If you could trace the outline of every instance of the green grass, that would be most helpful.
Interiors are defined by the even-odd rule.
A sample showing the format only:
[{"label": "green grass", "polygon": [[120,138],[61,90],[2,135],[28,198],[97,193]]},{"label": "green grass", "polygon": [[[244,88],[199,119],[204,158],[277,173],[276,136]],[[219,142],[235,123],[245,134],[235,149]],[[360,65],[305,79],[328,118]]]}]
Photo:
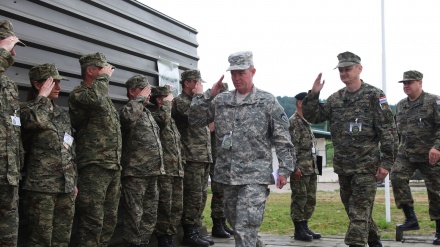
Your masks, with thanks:
[{"label": "green grass", "polygon": [[[338,191],[329,192],[327,191],[317,191],[317,205],[314,213],[309,223],[309,227],[314,231],[323,234],[323,236],[344,236],[347,229],[349,221],[340,199]],[[272,193],[269,197],[266,206],[264,221],[260,229],[260,233],[287,235],[293,235],[294,228],[290,216],[290,193]],[[377,191],[375,204],[373,212],[373,218],[376,222],[383,239],[395,239],[395,224],[401,224],[404,220],[404,216],[402,211],[395,206],[393,197],[391,192],[391,222],[386,222],[385,209],[384,190]],[[418,235],[435,236],[435,222],[429,219],[427,191],[413,191],[413,196],[416,202],[415,209],[422,230],[406,232],[405,235]],[[209,231],[213,225],[210,216],[210,203],[212,195],[210,194],[208,198],[207,206],[205,207],[203,223]]]}]

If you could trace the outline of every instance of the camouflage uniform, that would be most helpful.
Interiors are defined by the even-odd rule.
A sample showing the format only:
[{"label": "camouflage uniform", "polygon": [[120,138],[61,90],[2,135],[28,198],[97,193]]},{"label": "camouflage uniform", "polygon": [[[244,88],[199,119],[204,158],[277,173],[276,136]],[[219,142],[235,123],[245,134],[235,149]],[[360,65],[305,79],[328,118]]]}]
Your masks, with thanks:
[{"label": "camouflage uniform", "polygon": [[[74,88],[69,97],[69,111],[72,125],[76,131],[76,152],[78,172],[78,181],[77,186],[79,191],[76,204],[79,216],[78,227],[78,246],[107,246],[113,234],[117,221],[117,214],[120,196],[121,181],[120,183],[121,169],[120,163],[122,142],[118,114],[108,94],[109,76],[101,73],[93,82],[90,87],[83,82],[78,86]],[[89,66],[94,66],[104,67],[108,65],[105,56],[100,53],[86,55],[80,58],[81,69],[85,69]]]},{"label": "camouflage uniform", "polygon": [[[304,117],[311,123],[318,123],[329,121],[331,134],[334,147],[334,157],[333,161],[334,171],[339,175],[340,193],[341,199],[350,220],[350,224],[345,237],[345,244],[351,244],[364,245],[368,242],[380,240],[380,236],[376,225],[371,216],[377,187],[375,175],[379,166],[389,171],[394,161],[397,144],[397,137],[392,113],[385,96],[381,90],[362,81],[361,87],[356,92],[351,94],[344,88],[333,94],[323,103],[319,103],[319,94],[309,93],[302,103]],[[349,59],[358,58],[358,61],[354,60],[356,64],[360,64],[360,58],[349,52],[339,54],[340,65]]]},{"label": "camouflage uniform", "polygon": [[[250,247],[261,245],[261,241],[257,239],[258,230],[262,223],[266,200],[269,193],[268,184],[274,184],[274,179],[272,175],[272,144],[275,148],[279,162],[278,174],[287,178],[293,170],[293,148],[288,131],[288,120],[283,109],[274,96],[253,86],[252,90],[243,101],[237,102],[237,90],[221,93],[213,98],[209,90],[202,95],[198,95],[193,98],[189,116],[191,125],[204,126],[214,120],[217,146],[217,155],[214,176],[215,181],[221,183],[223,187],[226,217],[234,230],[235,245]],[[235,64],[246,63],[252,63],[252,52],[241,52],[230,55],[229,60],[231,67]],[[229,137],[230,145],[222,146],[222,140]]]},{"label": "camouflage uniform", "polygon": [[209,175],[209,167],[212,162],[210,131],[206,124],[199,127],[194,127],[189,125],[188,114],[191,102],[193,97],[183,92],[173,100],[172,115],[180,132],[186,163],[184,167],[184,184],[183,207],[182,224],[193,225],[200,223],[206,200],[203,195],[206,194]]},{"label": "camouflage uniform", "polygon": [[[123,239],[128,243],[136,245],[148,244],[156,224],[158,203],[159,197],[157,185],[158,178],[160,174],[166,174],[163,165],[163,158],[162,147],[160,139],[160,130],[149,110],[144,105],[147,99],[145,96],[137,95],[137,97],[131,100],[124,106],[120,110],[120,117],[123,142],[123,149],[121,162],[123,167],[122,180],[123,226]],[[146,88],[149,84],[145,76],[137,75],[127,80],[126,85],[127,89]]]},{"label": "camouflage uniform", "polygon": [[440,161],[435,165],[429,164],[428,152],[432,148],[440,149],[440,96],[423,92],[417,100],[410,102],[408,98],[403,99],[396,105],[396,119],[397,129],[400,139],[398,154],[391,174],[391,178],[396,205],[399,209],[405,206],[414,207],[414,201],[412,197],[409,182],[409,181],[417,168],[424,176],[425,183],[427,188],[429,201],[429,212],[431,220],[440,220],[440,196],[438,192],[440,191]]},{"label": "camouflage uniform", "polygon": [[[0,46],[0,86],[1,90],[0,95],[0,151],[3,158],[0,162],[0,246],[17,246],[18,222],[18,188],[20,177],[20,170],[23,163],[22,158],[22,151],[20,135],[20,126],[13,123],[11,116],[15,116],[19,119],[20,113],[18,90],[17,85],[3,73],[14,63],[13,55],[8,51]],[[0,22],[0,39],[4,39],[11,36],[15,36],[12,25],[9,21],[4,20]],[[20,42],[16,45],[25,45]]]},{"label": "camouflage uniform", "polygon": [[[183,207],[183,164],[181,152],[182,146],[180,139],[180,134],[174,121],[171,115],[171,101],[166,101],[160,106],[148,107],[152,113],[153,117],[160,128],[160,138],[162,145],[164,164],[166,174],[159,176],[158,184],[159,190],[159,204],[157,216],[156,235],[159,238],[166,235],[171,236],[177,234],[177,228],[180,223]],[[153,96],[161,97],[162,96],[167,96],[170,92],[167,87],[157,87],[152,90]]]},{"label": "camouflage uniform", "polygon": [[312,153],[313,147],[316,151],[316,140],[311,129],[310,124],[302,117],[296,113],[289,119],[290,125],[289,130],[292,142],[295,147],[295,152],[297,160],[295,169],[296,168],[300,169],[302,174],[300,181],[295,181],[291,174],[290,185],[292,191],[291,198],[291,215],[292,221],[297,222],[306,221],[310,219],[314,211],[316,203],[317,178],[318,172],[316,158],[316,152]]},{"label": "camouflage uniform", "polygon": [[[74,144],[72,138],[73,132],[68,111],[61,108],[48,98],[43,96],[38,96],[34,101],[22,105],[21,118],[23,134],[23,140],[26,152],[26,175],[23,187],[26,191],[25,206],[29,221],[29,246],[69,246],[74,213],[74,190],[76,185],[77,175],[76,165],[74,161]],[[66,78],[60,76],[54,65],[50,64],[44,64],[32,68],[29,73],[30,82],[44,80],[52,76],[56,80],[65,80]]]}]

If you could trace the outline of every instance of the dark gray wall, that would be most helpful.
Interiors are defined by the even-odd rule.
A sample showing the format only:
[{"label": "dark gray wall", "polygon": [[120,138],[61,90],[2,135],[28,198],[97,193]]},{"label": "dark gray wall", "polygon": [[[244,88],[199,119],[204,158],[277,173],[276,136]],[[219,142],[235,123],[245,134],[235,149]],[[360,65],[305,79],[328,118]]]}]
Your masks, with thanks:
[{"label": "dark gray wall", "polygon": [[15,65],[7,70],[6,74],[18,84],[20,91],[20,98],[23,102],[29,87],[28,72],[32,66],[45,63],[55,63],[61,75],[69,77],[70,81],[62,81],[61,86],[61,96],[57,103],[66,107],[68,93],[81,82],[79,60],[82,55],[97,52],[101,52],[106,55],[108,62],[117,67],[110,80],[109,95],[118,107],[127,100],[124,84],[127,79],[136,74],[145,74],[153,85],[158,85],[157,59],[161,57],[179,63],[179,70],[196,69],[198,60],[197,49],[196,30],[141,3],[133,0],[0,0],[0,19],[9,19],[13,24],[15,33],[28,47],[16,47]]}]

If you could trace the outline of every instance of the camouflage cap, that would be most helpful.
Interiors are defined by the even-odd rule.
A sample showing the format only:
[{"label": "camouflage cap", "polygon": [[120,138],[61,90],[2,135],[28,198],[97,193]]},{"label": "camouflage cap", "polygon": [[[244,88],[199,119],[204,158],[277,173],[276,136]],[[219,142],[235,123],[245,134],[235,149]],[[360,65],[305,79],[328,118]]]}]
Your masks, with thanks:
[{"label": "camouflage cap", "polygon": [[206,82],[201,79],[201,75],[200,71],[196,70],[189,70],[182,72],[181,76],[181,80],[183,81],[188,80],[202,80],[200,81],[204,83]]},{"label": "camouflage cap", "polygon": [[83,69],[89,66],[93,66],[104,67],[109,65],[112,66],[112,65],[108,63],[104,54],[97,52],[98,53],[89,54],[82,56],[79,60],[81,67],[81,69]]},{"label": "camouflage cap", "polygon": [[423,74],[421,72],[414,70],[411,70],[404,72],[403,76],[403,80],[400,80],[399,83],[407,81],[411,81],[415,80],[418,81],[423,79]]},{"label": "camouflage cap", "polygon": [[150,84],[147,79],[146,76],[140,75],[135,75],[127,80],[126,83],[125,82],[127,88],[144,88],[150,85]]},{"label": "camouflage cap", "polygon": [[337,57],[339,61],[338,65],[335,68],[335,69],[341,67],[347,67],[353,65],[362,63],[361,62],[361,58],[355,54],[347,51],[347,52],[340,53]]},{"label": "camouflage cap", "polygon": [[299,93],[295,96],[294,96],[296,100],[303,100],[307,95],[307,93],[306,92],[302,92],[300,93]]},{"label": "camouflage cap", "polygon": [[153,97],[154,96],[168,96],[170,93],[170,87],[168,86],[156,86],[158,87],[153,87],[151,92],[152,92]]},{"label": "camouflage cap", "polygon": [[[13,26],[11,22],[7,20],[4,20],[0,21],[0,39],[4,39],[9,37],[12,36],[16,36],[14,32],[13,31]],[[26,46],[23,42],[19,41],[15,44],[22,46]]]},{"label": "camouflage cap", "polygon": [[231,54],[228,58],[228,60],[230,64],[226,71],[237,70],[243,70],[247,69],[251,66],[254,65],[253,62],[253,53],[250,51],[240,51],[242,52],[238,52]]},{"label": "camouflage cap", "polygon": [[60,76],[55,64],[51,64],[47,63],[46,64],[38,65],[31,68],[29,72],[29,78],[31,81],[35,81],[45,80],[51,77],[56,80],[68,80],[67,78]]}]

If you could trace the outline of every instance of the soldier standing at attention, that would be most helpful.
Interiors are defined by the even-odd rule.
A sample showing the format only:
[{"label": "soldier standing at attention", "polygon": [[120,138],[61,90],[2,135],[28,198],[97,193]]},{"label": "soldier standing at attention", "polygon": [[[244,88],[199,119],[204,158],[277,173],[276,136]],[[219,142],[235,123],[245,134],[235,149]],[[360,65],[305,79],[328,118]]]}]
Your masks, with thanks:
[{"label": "soldier standing at attention", "polygon": [[21,109],[21,120],[23,132],[23,140],[26,152],[26,175],[23,188],[26,192],[25,201],[30,233],[28,242],[28,246],[69,246],[75,210],[75,201],[78,191],[76,187],[77,171],[74,159],[74,151],[73,132],[68,111],[61,108],[52,100],[59,98],[61,80],[68,80],[64,77],[60,76],[54,64],[43,64],[33,67],[29,72],[29,78],[32,86],[27,97],[28,102]]},{"label": "soldier standing at attention", "polygon": [[274,184],[272,161],[272,147],[274,145],[279,162],[279,169],[276,183],[278,188],[282,188],[287,182],[287,178],[294,169],[293,147],[288,130],[289,122],[284,110],[273,95],[254,87],[253,80],[256,70],[253,63],[253,54],[249,51],[242,51],[230,55],[228,59],[230,64],[228,71],[230,71],[235,90],[218,93],[223,86],[223,76],[211,89],[203,93],[203,88],[200,82],[196,84],[189,114],[191,126],[204,126],[214,121],[217,146],[217,155],[214,176],[214,180],[222,184],[225,204],[225,214],[234,231],[235,247],[250,246],[263,247],[264,243],[258,237],[258,230],[262,223],[267,198],[269,194],[268,184]]},{"label": "soldier standing at attention", "polygon": [[151,112],[156,122],[160,128],[160,138],[162,145],[164,164],[166,174],[161,175],[158,180],[159,198],[159,203],[157,215],[157,221],[155,229],[155,233],[158,239],[158,247],[174,247],[173,236],[177,234],[182,214],[183,206],[183,162],[181,153],[182,145],[180,139],[180,134],[174,121],[171,115],[171,104],[173,97],[168,86],[156,87],[152,88],[152,94],[150,101],[153,105],[149,104],[147,107]]},{"label": "soldier standing at attention", "polygon": [[194,94],[193,90],[196,84],[201,81],[201,73],[197,70],[188,70],[181,73],[181,80],[182,90],[181,94],[174,99],[172,109],[172,115],[180,132],[186,163],[184,167],[184,186],[182,224],[184,231],[183,244],[205,247],[215,243],[203,237],[199,233],[198,228],[204,208],[206,202],[203,194],[207,192],[207,185],[209,177],[209,168],[212,161],[210,133],[207,122],[204,126],[197,127],[191,126],[188,117],[190,105]]},{"label": "soldier standing at attention", "polygon": [[302,103],[304,118],[311,123],[320,123],[326,121],[330,121],[330,129],[334,147],[334,170],[338,175],[341,199],[349,218],[350,222],[345,238],[345,244],[353,247],[364,246],[368,243],[369,247],[378,247],[382,246],[376,223],[372,218],[372,211],[377,188],[376,181],[384,179],[393,165],[397,148],[397,138],[393,116],[384,94],[381,90],[366,83],[359,78],[363,68],[360,57],[350,52],[345,52],[337,55],[339,62],[336,67],[339,71],[341,81],[345,84],[345,87],[334,93],[323,103],[319,103],[319,94],[324,85],[325,81],[321,82],[321,74],[319,74],[314,83],[312,89]]},{"label": "soldier standing at attention", "polygon": [[2,159],[0,161],[0,246],[17,246],[18,224],[19,219],[18,212],[18,196],[20,173],[23,164],[22,146],[20,136],[20,111],[18,91],[17,85],[4,74],[7,69],[13,65],[15,53],[14,45],[26,46],[14,35],[12,23],[7,20],[2,20],[0,23],[0,102],[0,151]]},{"label": "soldier standing at attention", "polygon": [[308,227],[308,221],[311,217],[314,211],[316,204],[317,179],[318,171],[316,155],[316,140],[314,136],[309,122],[304,119],[302,109],[302,101],[308,94],[303,92],[295,95],[296,103],[296,111],[289,120],[290,124],[289,130],[292,142],[294,144],[297,161],[294,172],[290,175],[291,199],[291,217],[295,227],[294,240],[310,241],[313,239],[321,239],[321,234],[312,232]]},{"label": "soldier standing at attention", "polygon": [[107,246],[113,234],[116,225],[121,183],[120,181],[121,171],[120,161],[122,141],[118,114],[108,94],[109,79],[114,71],[112,65],[108,64],[105,57],[101,52],[82,56],[79,60],[81,67],[81,73],[83,80],[80,85],[74,88],[69,97],[69,111],[72,125],[76,132],[76,150],[78,173],[78,179],[77,186],[79,191],[76,203],[79,215],[78,226],[78,246]]},{"label": "soldier standing at attention", "polygon": [[396,121],[398,134],[400,138],[397,157],[391,172],[391,180],[396,204],[399,209],[403,209],[406,218],[404,223],[397,226],[397,230],[403,231],[420,229],[414,210],[414,201],[412,197],[409,181],[417,168],[423,174],[428,193],[430,218],[436,222],[436,231],[434,245],[440,245],[440,165],[439,161],[440,155],[440,96],[431,94],[423,91],[422,86],[423,74],[415,70],[405,71],[401,81],[404,92],[408,97],[401,100],[396,107]]},{"label": "soldier standing at attention", "polygon": [[120,116],[122,136],[123,141],[121,162],[123,167],[122,178],[123,231],[122,236],[128,246],[147,246],[156,224],[158,203],[158,192],[157,183],[159,175],[164,174],[162,146],[160,139],[160,130],[151,113],[145,106],[149,101],[151,90],[150,85],[146,77],[141,75],[136,75],[127,80],[126,85],[129,102],[120,109]]}]

